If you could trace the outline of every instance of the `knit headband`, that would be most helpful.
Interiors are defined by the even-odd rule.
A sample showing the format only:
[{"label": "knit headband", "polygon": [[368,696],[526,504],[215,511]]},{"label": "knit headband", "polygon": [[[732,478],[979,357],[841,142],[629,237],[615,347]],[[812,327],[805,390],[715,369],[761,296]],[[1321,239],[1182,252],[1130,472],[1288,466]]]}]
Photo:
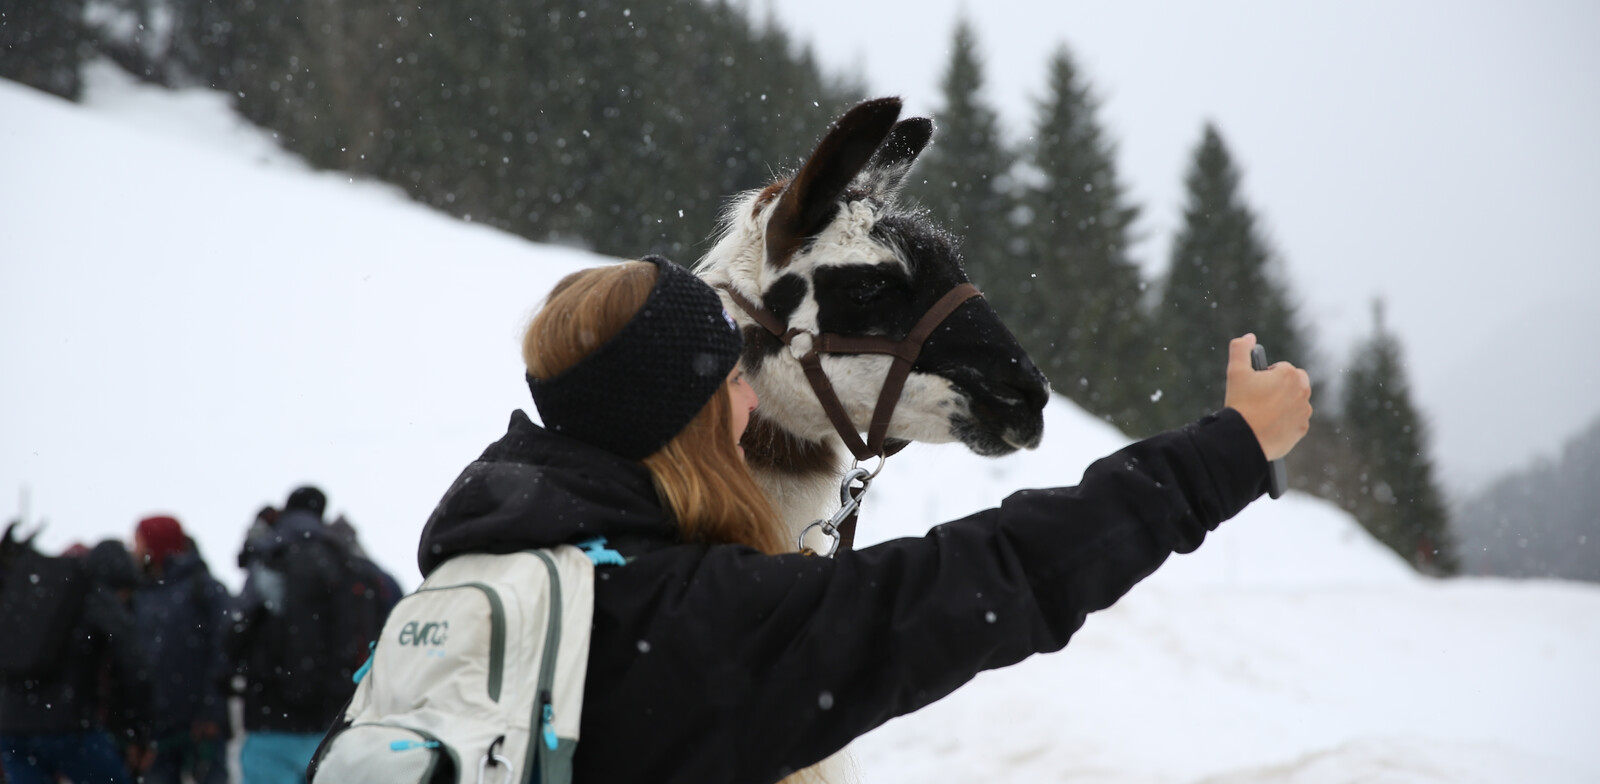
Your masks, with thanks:
[{"label": "knit headband", "polygon": [[642,259],[658,266],[658,278],[645,304],[614,337],[561,373],[547,380],[526,377],[542,422],[549,429],[605,449],[627,459],[640,460],[667,444],[699,413],[736,364],[743,344],[740,333],[715,292],[691,273],[656,255]]}]

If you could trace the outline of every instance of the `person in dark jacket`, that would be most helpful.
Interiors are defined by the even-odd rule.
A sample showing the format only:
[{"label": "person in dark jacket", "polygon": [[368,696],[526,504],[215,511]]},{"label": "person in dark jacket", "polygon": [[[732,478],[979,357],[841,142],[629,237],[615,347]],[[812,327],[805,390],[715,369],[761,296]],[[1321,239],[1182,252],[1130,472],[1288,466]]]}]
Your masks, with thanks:
[{"label": "person in dark jacket", "polygon": [[[630,263],[579,272],[560,282],[528,330],[523,349],[529,381],[544,427],[514,412],[507,432],[463,472],[437,506],[422,534],[417,561],[424,576],[457,554],[542,548],[604,535],[627,564],[599,567],[574,782],[774,782],[817,763],[880,724],[942,698],[981,672],[1062,648],[1091,612],[1108,607],[1173,553],[1191,552],[1214,529],[1264,492],[1269,458],[1281,457],[1305,434],[1311,412],[1306,374],[1284,363],[1265,373],[1249,372],[1250,335],[1231,342],[1226,408],[1183,428],[1143,440],[1091,465],[1077,487],[1020,491],[989,510],[936,527],[923,537],[901,539],[824,558],[791,553],[780,521],[743,465],[737,443],[757,400],[739,372],[740,337],[728,328],[718,297],[697,278],[668,264]],[[708,381],[677,371],[693,365]],[[643,385],[647,401],[631,396]]]},{"label": "person in dark jacket", "polygon": [[140,756],[149,738],[147,660],[140,646],[128,600],[138,580],[134,560],[121,542],[110,540],[97,544],[84,558],[89,587],[61,664],[53,677],[0,684],[0,763],[10,784],[53,784],[59,776],[77,784],[120,784],[133,781],[127,762]]},{"label": "person in dark jacket", "polygon": [[322,520],[327,498],[318,488],[307,486],[294,489],[270,526],[270,534],[253,526],[243,561],[249,564],[246,583],[235,603],[233,623],[225,636],[225,649],[235,669],[245,679],[243,723],[246,734],[239,758],[244,784],[297,784],[305,781],[304,770],[327,728],[354,691],[349,671],[334,663],[334,640],[339,636],[335,597],[342,568],[342,545]]},{"label": "person in dark jacket", "polygon": [[152,727],[156,750],[144,774],[145,784],[178,784],[186,776],[196,784],[226,784],[226,747],[229,727],[226,696],[220,687],[228,666],[222,652],[222,636],[227,617],[228,593],[215,578],[177,519],[169,516],[151,516],[140,521],[136,527],[134,555],[143,568],[143,579],[134,595],[133,604],[143,645],[151,661],[152,687]]}]

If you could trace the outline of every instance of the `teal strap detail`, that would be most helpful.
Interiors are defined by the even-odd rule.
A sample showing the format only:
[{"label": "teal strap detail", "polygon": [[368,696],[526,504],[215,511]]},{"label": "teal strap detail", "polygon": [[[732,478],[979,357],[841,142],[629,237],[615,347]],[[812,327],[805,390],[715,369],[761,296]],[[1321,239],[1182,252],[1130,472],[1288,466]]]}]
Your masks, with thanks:
[{"label": "teal strap detail", "polygon": [[352,676],[352,682],[359,685],[370,671],[375,655],[375,649],[376,641],[369,642],[369,656],[358,670]]},{"label": "teal strap detail", "polygon": [[598,536],[579,542],[576,546],[583,550],[595,566],[608,565],[622,566],[627,563],[618,551],[606,548],[607,541],[605,536]]},{"label": "teal strap detail", "polygon": [[441,744],[437,741],[424,741],[398,740],[390,743],[389,747],[391,751],[404,751],[417,748],[438,748]]},{"label": "teal strap detail", "polygon": [[548,703],[546,703],[543,709],[542,716],[542,735],[544,742],[548,749],[555,751],[560,743],[552,725],[553,717],[553,706]]}]

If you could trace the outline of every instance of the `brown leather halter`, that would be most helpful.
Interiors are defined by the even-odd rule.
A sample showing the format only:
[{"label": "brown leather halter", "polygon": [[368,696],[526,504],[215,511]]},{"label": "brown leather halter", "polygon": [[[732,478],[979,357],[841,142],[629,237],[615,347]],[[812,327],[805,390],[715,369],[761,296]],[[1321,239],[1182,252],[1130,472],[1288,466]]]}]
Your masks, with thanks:
[{"label": "brown leather halter", "polygon": [[[947,292],[924,314],[903,339],[898,341],[878,336],[849,336],[832,333],[813,333],[797,328],[789,328],[763,307],[754,303],[727,285],[720,286],[740,308],[765,329],[788,346],[798,336],[803,334],[812,336],[811,348],[799,360],[806,377],[834,428],[857,461],[892,455],[905,445],[890,449],[886,445],[888,427],[907,378],[926,341],[937,327],[962,304],[973,297],[983,296],[971,283],[961,283]],[[821,365],[822,354],[885,354],[895,357],[881,387],[865,443],[851,421]],[[842,536],[838,549],[848,549],[852,545],[856,517],[853,511],[839,528]],[[865,489],[865,482],[853,492],[857,501]]]},{"label": "brown leather halter", "polygon": [[[961,283],[946,293],[924,314],[903,339],[897,341],[878,336],[849,336],[832,333],[814,334],[798,328],[786,328],[770,311],[752,302],[730,287],[720,286],[742,310],[786,345],[801,334],[812,335],[812,348],[799,360],[807,378],[831,423],[857,460],[884,457],[891,453],[885,446],[887,431],[894,409],[915,361],[931,333],[966,300],[983,295],[970,283]],[[884,354],[893,356],[894,360],[884,380],[865,442],[860,437],[821,366],[822,354]]]}]

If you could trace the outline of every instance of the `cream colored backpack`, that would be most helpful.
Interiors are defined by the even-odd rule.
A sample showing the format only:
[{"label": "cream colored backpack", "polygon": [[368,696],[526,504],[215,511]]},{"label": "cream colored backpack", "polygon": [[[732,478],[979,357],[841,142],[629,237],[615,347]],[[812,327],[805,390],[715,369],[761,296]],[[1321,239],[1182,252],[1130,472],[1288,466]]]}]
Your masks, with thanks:
[{"label": "cream colored backpack", "polygon": [[310,770],[314,784],[509,784],[513,782],[569,783],[578,736],[593,612],[594,563],[621,563],[615,551],[603,550],[604,539],[579,547],[567,546],[501,555],[469,554],[450,558],[393,609],[365,667],[357,675],[358,687],[342,718],[317,751]]}]

